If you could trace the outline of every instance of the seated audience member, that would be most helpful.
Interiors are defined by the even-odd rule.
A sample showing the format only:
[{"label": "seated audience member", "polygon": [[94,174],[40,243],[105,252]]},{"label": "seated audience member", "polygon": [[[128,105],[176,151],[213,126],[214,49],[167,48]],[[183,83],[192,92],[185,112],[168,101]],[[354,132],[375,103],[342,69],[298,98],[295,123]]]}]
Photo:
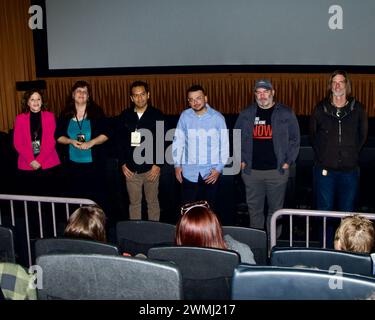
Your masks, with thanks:
[{"label": "seated audience member", "polygon": [[4,299],[9,300],[37,300],[36,288],[31,284],[35,283],[36,278],[36,274],[30,274],[20,265],[12,263],[8,263],[0,263],[0,284],[1,290],[0,296],[3,295]]},{"label": "seated audience member", "polygon": [[227,249],[235,251],[239,254],[243,263],[255,264],[254,256],[249,247],[245,244],[237,241],[228,235],[223,236],[223,231],[220,223],[215,213],[210,208],[206,201],[200,201],[188,204],[181,207],[181,217],[178,222],[176,228],[176,245],[188,246],[205,247],[221,249]]},{"label": "seated audience member", "polygon": [[106,242],[106,237],[105,224],[106,218],[104,212],[99,206],[93,205],[81,207],[74,211],[70,217],[67,225],[64,232],[64,236],[72,238],[86,239],[95,241]]},{"label": "seated audience member", "polygon": [[374,227],[373,222],[366,218],[358,215],[353,215],[342,219],[341,223],[336,231],[334,243],[334,248],[337,250],[342,250],[351,252],[362,253],[370,253],[373,263],[373,272],[375,275],[375,254],[371,253],[373,249],[375,241],[375,231]]},{"label": "seated audience member", "polygon": [[[105,227],[106,223],[106,217],[103,210],[99,206],[95,205],[88,206],[84,206],[79,208],[73,212],[69,219],[68,224],[65,229],[64,234],[65,237],[90,240],[103,242],[107,242]],[[138,254],[134,257],[145,258],[147,257],[142,254]],[[125,252],[121,255],[126,256],[131,256],[129,253]]]},{"label": "seated audience member", "polygon": [[366,218],[358,215],[353,215],[342,219],[342,220],[340,225],[336,231],[334,245],[335,250],[342,250],[351,252],[362,253],[371,253],[374,245],[374,241],[375,235],[374,227],[372,222]]}]

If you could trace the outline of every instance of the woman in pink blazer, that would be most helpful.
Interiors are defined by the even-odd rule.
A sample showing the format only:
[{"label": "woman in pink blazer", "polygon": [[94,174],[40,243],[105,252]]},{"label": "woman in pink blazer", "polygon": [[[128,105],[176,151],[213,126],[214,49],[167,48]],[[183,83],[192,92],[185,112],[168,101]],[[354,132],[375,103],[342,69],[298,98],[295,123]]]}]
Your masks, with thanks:
[{"label": "woman in pink blazer", "polygon": [[54,136],[56,125],[54,114],[45,110],[42,91],[36,90],[30,90],[24,93],[22,102],[23,112],[16,117],[14,128],[14,146],[18,153],[18,175],[20,179],[18,186],[22,190],[16,190],[23,193],[43,195],[48,195],[43,193],[44,191],[50,195],[59,195],[57,194],[52,194],[55,186],[59,184],[55,179],[59,168],[60,161],[57,153],[55,147],[56,142]]}]

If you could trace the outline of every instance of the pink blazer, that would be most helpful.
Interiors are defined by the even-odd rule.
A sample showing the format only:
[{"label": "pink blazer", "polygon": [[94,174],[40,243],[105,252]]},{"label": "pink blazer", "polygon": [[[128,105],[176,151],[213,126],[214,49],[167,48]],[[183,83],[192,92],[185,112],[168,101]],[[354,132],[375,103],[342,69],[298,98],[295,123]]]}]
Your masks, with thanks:
[{"label": "pink blazer", "polygon": [[40,153],[35,159],[33,152],[31,141],[30,124],[30,113],[23,113],[18,115],[15,120],[14,129],[14,138],[13,140],[15,148],[18,153],[18,169],[25,170],[33,170],[30,164],[33,160],[37,160],[41,165],[41,169],[47,169],[60,164],[60,161],[57,153],[55,147],[56,142],[54,136],[56,126],[54,114],[52,112],[42,111],[41,117],[42,127],[42,135],[41,142]]}]

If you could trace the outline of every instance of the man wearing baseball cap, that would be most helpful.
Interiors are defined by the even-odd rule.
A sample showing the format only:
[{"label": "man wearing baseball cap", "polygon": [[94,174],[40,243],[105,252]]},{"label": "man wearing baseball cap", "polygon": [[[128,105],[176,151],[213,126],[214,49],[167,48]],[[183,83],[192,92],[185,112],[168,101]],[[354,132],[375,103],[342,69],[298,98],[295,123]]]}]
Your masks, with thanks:
[{"label": "man wearing baseball cap", "polygon": [[[256,80],[254,88],[255,102],[241,112],[234,127],[241,130],[241,175],[246,188],[246,198],[250,220],[250,228],[265,229],[264,203],[266,197],[268,208],[266,227],[269,236],[270,221],[273,213],[283,207],[284,200],[289,174],[289,166],[295,162],[299,151],[300,141],[300,132],[297,119],[292,109],[284,104],[274,101],[275,91],[270,81],[266,79]],[[281,233],[281,226],[278,230],[278,237]]]}]

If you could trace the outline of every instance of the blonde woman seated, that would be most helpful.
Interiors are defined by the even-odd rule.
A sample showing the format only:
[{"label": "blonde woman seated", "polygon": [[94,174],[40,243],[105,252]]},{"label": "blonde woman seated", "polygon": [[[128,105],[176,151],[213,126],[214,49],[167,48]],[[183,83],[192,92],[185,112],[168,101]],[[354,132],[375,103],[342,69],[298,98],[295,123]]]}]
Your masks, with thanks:
[{"label": "blonde woman seated", "polygon": [[357,215],[353,215],[347,217],[342,220],[340,225],[336,231],[335,235],[334,248],[337,250],[342,250],[351,252],[362,253],[371,253],[374,247],[374,243],[375,233],[373,223],[368,219],[364,217]]},{"label": "blonde woman seated", "polygon": [[237,241],[228,235],[223,236],[223,231],[220,223],[215,213],[210,208],[206,201],[200,201],[184,205],[181,209],[181,217],[178,222],[176,228],[176,245],[204,247],[233,250],[239,254],[243,263],[256,264],[253,254],[248,245]]},{"label": "blonde woman seated", "polygon": [[67,225],[64,232],[64,236],[71,238],[85,239],[103,242],[106,242],[106,237],[105,224],[106,218],[104,212],[99,206],[93,205],[81,207],[74,211],[70,217]]},{"label": "blonde woman seated", "polygon": [[373,271],[375,275],[375,253],[371,253],[374,247],[375,239],[375,231],[373,223],[368,219],[364,217],[357,215],[353,215],[345,218],[341,221],[340,225],[337,229],[335,235],[334,246],[335,250],[342,250],[351,252],[362,253],[366,253],[370,254],[373,262]]}]

